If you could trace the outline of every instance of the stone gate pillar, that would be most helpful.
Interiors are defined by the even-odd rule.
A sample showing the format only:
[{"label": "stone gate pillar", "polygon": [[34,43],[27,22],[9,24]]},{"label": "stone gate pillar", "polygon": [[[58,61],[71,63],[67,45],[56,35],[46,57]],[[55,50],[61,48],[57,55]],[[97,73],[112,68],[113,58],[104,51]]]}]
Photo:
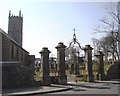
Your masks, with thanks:
[{"label": "stone gate pillar", "polygon": [[57,68],[59,77],[59,84],[66,84],[67,82],[67,77],[65,73],[66,66],[65,65],[65,50],[66,46],[61,42],[59,43],[58,44],[55,48],[57,49],[57,66],[58,64]]},{"label": "stone gate pillar", "polygon": [[43,70],[43,83],[46,85],[50,85],[51,81],[49,73],[50,73],[49,70],[49,54],[50,52],[47,47],[43,47],[45,48],[42,48],[41,52],[39,52],[41,55],[41,62]]},{"label": "stone gate pillar", "polygon": [[104,68],[103,55],[104,54],[100,51],[98,51],[97,54],[94,55],[97,57],[98,67],[98,75],[97,73],[98,80],[104,80],[105,79]]},{"label": "stone gate pillar", "polygon": [[90,45],[86,45],[84,49],[85,55],[85,65],[86,69],[87,81],[89,82],[93,82],[94,81],[94,77],[92,67],[92,49],[93,49]]}]

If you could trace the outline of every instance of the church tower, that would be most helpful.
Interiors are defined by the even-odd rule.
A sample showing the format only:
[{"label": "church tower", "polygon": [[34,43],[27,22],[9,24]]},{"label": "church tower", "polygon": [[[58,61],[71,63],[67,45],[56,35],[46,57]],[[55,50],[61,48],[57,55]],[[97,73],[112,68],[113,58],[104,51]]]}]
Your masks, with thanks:
[{"label": "church tower", "polygon": [[23,16],[21,16],[21,11],[19,11],[19,16],[17,16],[11,15],[11,11],[9,11],[9,15],[8,28],[8,35],[12,38],[22,47],[22,36],[23,38],[22,34],[23,35],[22,31],[23,27]]}]

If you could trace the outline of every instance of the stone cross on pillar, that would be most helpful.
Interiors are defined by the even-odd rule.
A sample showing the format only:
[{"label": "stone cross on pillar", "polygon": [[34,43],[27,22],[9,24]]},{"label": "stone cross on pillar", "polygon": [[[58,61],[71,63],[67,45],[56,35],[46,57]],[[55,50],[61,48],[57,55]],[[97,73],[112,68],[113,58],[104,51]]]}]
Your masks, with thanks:
[{"label": "stone cross on pillar", "polygon": [[49,73],[50,73],[49,70],[49,54],[50,52],[47,47],[43,47],[45,48],[42,48],[41,52],[39,52],[41,55],[41,61],[43,69],[43,81],[44,85],[50,85],[51,81]]},{"label": "stone cross on pillar", "polygon": [[93,49],[90,45],[86,45],[84,49],[85,55],[85,61],[86,69],[87,75],[86,73],[87,77],[87,81],[89,82],[93,82],[94,81],[94,77],[92,67],[92,49]]},{"label": "stone cross on pillar", "polygon": [[58,44],[55,48],[57,49],[57,63],[58,67],[57,65],[58,74],[59,78],[58,77],[59,81],[58,79],[60,85],[61,84],[66,84],[67,82],[67,77],[65,73],[66,66],[65,65],[65,50],[66,46],[61,42],[59,43]]},{"label": "stone cross on pillar", "polygon": [[103,55],[104,54],[100,51],[98,51],[97,54],[94,55],[97,57],[98,67],[98,72],[97,76],[99,80],[104,80],[105,79],[104,68]]}]

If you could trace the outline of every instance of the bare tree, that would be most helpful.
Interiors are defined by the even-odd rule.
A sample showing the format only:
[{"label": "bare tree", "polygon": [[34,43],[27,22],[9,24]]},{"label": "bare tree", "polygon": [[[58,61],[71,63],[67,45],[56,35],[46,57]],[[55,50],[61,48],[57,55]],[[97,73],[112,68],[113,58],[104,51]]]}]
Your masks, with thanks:
[{"label": "bare tree", "polygon": [[[113,60],[117,60],[116,59],[120,60],[120,2],[116,3],[113,4],[113,2],[111,6],[108,10],[108,8],[104,8],[106,9],[109,16],[109,19],[105,17],[101,19],[100,20],[101,24],[102,22],[102,26],[97,27],[99,28],[97,28],[92,29],[96,32],[94,33],[107,33],[106,38],[105,36],[104,40],[102,40],[100,45],[103,45],[101,46],[104,50],[105,51],[106,49],[106,52],[109,51],[112,53]],[[111,47],[109,47],[105,44],[112,44]],[[112,51],[109,50],[113,49],[112,50]],[[110,40],[105,40],[108,39]],[[111,49],[108,49],[109,48]]]},{"label": "bare tree", "polygon": [[96,39],[97,38],[92,38],[93,45],[94,49],[94,54],[98,53],[96,52],[99,51],[100,51],[100,40]]}]

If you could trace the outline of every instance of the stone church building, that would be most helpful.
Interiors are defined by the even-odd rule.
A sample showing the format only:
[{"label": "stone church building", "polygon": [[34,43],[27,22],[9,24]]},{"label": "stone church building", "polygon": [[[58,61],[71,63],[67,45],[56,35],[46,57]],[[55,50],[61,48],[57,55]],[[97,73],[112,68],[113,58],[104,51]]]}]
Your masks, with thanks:
[{"label": "stone church building", "polygon": [[32,85],[34,82],[34,66],[35,56],[33,55],[29,55],[29,52],[22,48],[22,44],[23,32],[22,33],[23,27],[23,16],[21,15],[21,11],[19,11],[19,16],[17,16],[11,15],[11,12],[9,10],[8,30],[8,34],[1,29],[0,30],[0,66],[1,64],[0,68],[2,71],[2,88],[4,91],[4,88],[14,88],[26,86]]}]

